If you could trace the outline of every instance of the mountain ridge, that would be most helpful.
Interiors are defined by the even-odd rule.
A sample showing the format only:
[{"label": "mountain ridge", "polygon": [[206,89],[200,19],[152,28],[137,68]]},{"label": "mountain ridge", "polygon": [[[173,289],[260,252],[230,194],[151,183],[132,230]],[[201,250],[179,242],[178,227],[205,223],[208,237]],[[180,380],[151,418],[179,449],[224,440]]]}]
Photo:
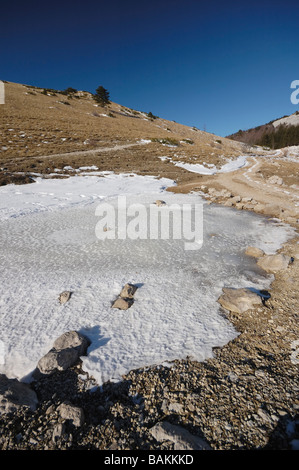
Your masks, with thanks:
[{"label": "mountain ridge", "polygon": [[286,115],[280,118],[271,121],[265,124],[245,130],[241,130],[226,137],[228,138],[237,141],[245,143],[249,145],[257,145],[273,149],[277,149],[289,146],[299,145],[299,111],[297,111],[290,115]]}]

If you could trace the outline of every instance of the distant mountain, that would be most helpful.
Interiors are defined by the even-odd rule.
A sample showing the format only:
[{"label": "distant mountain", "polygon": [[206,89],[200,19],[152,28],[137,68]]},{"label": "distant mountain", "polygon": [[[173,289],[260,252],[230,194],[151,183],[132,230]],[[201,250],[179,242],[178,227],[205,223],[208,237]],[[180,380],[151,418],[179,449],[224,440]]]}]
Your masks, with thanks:
[{"label": "distant mountain", "polygon": [[250,145],[259,145],[275,149],[281,148],[294,145],[299,145],[299,111],[296,111],[294,114],[277,119],[266,124],[262,125],[246,130],[239,130],[238,132],[228,136],[227,137],[233,140],[246,143]]}]

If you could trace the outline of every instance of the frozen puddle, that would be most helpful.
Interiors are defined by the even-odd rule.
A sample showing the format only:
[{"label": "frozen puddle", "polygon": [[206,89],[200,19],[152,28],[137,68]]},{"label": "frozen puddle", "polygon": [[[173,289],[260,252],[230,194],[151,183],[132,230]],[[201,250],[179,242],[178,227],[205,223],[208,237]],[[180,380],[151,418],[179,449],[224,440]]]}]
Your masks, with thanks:
[{"label": "frozen puddle", "polygon": [[[183,240],[99,240],[94,233],[98,220],[95,211],[101,200],[116,203],[118,195],[126,195],[129,202],[144,203],[147,208],[157,199],[178,204],[200,202],[197,195],[177,195],[164,192],[166,187],[174,182],[146,177],[107,174],[102,177],[73,177],[66,180],[41,180],[36,184],[0,188],[1,295],[0,300],[0,373],[28,381],[38,361],[52,346],[55,339],[66,331],[75,329],[89,337],[92,342],[87,356],[83,358],[83,367],[101,384],[108,380],[118,380],[131,369],[188,357],[201,361],[213,356],[212,347],[222,346],[237,336],[237,332],[221,313],[217,301],[223,286],[268,288],[272,277],[265,277],[256,267],[254,261],[242,254],[248,245],[258,246],[271,254],[292,235],[291,229],[255,215],[218,206],[204,205],[204,241],[201,250],[185,251]],[[133,306],[127,311],[112,309],[111,304],[127,281],[138,285]],[[61,307],[57,296],[65,290],[73,291],[70,301]]]}]

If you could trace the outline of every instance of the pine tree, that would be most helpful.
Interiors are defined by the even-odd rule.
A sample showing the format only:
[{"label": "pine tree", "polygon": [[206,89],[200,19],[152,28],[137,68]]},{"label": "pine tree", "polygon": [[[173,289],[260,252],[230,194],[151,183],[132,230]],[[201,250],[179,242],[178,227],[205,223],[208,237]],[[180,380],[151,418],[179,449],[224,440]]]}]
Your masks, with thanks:
[{"label": "pine tree", "polygon": [[102,86],[99,86],[96,90],[96,92],[94,96],[95,101],[99,103],[101,106],[105,106],[109,104],[110,104],[109,96],[109,92]]}]

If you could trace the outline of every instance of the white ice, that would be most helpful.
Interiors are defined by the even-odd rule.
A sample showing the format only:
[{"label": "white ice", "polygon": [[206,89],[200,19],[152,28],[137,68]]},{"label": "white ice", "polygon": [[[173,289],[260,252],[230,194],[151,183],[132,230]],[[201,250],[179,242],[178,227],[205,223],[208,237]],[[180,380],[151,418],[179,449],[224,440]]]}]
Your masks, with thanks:
[{"label": "white ice", "polygon": [[[188,357],[201,361],[213,356],[213,347],[222,346],[238,335],[232,325],[222,314],[217,301],[223,286],[268,288],[272,278],[258,270],[254,261],[243,254],[247,245],[255,245],[269,253],[274,252],[293,233],[290,228],[253,214],[248,214],[228,208],[204,204],[204,242],[201,250],[185,251],[183,240],[150,240],[114,239],[101,240],[94,235],[97,224],[96,208],[103,202],[116,206],[118,196],[126,195],[128,205],[135,203],[143,204],[148,211],[155,199],[162,199],[169,204],[196,204],[203,202],[198,195],[182,195],[166,192],[165,187],[174,185],[173,181],[133,175],[118,175],[107,173],[102,176],[76,176],[63,180],[38,178],[36,183],[16,186],[10,185],[0,188],[1,295],[0,300],[0,372],[27,382],[39,359],[52,347],[56,338],[66,331],[75,329],[88,336],[91,341],[87,356],[83,358],[83,369],[94,376],[99,385],[108,380],[120,380],[122,375],[132,369]],[[112,309],[111,304],[127,281],[138,285],[133,306],[127,311]],[[65,290],[72,291],[71,299],[62,307],[58,301],[58,295]]]}]

